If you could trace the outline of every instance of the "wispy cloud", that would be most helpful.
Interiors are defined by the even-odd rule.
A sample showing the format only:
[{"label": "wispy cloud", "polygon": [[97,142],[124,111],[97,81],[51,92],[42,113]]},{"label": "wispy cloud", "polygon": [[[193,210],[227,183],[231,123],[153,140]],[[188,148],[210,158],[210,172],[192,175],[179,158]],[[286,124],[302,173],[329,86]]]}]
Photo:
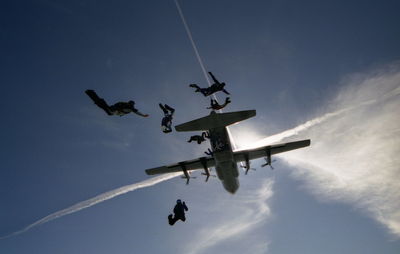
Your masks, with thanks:
[{"label": "wispy cloud", "polygon": [[152,186],[158,183],[168,180],[177,176],[181,175],[181,173],[174,173],[170,174],[164,175],[158,177],[154,177],[140,182],[124,186],[101,194],[94,197],[90,199],[83,201],[64,209],[51,214],[31,224],[20,230],[7,235],[0,238],[3,239],[23,233],[35,227],[51,221],[62,217],[66,215],[71,214],[105,201],[126,193],[139,189]]},{"label": "wispy cloud", "polygon": [[[235,201],[235,205],[232,209],[236,212],[232,214],[229,213],[229,207],[225,206],[218,211],[224,211],[223,216],[223,220],[213,221],[207,224],[207,227],[200,230],[198,234],[194,235],[193,241],[188,243],[187,248],[184,252],[192,254],[205,253],[210,253],[210,249],[235,238],[238,238],[244,234],[248,233],[263,224],[271,214],[271,213],[268,203],[273,194],[272,188],[273,186],[273,180],[267,179],[257,191],[245,194]],[[248,253],[264,253],[268,247],[268,242],[263,242],[257,241],[256,244],[247,244],[248,248]]]},{"label": "wispy cloud", "polygon": [[358,74],[347,79],[343,88],[338,94],[334,101],[332,111],[294,128],[262,140],[256,145],[264,145],[288,139],[310,138],[312,142],[311,147],[290,152],[280,155],[290,164],[297,165],[293,175],[306,181],[307,187],[323,201],[332,200],[350,203],[368,214],[384,225],[396,236],[400,237],[400,156],[400,121],[399,117],[400,103],[400,75],[399,66],[395,65],[382,70],[378,70],[371,74]]}]

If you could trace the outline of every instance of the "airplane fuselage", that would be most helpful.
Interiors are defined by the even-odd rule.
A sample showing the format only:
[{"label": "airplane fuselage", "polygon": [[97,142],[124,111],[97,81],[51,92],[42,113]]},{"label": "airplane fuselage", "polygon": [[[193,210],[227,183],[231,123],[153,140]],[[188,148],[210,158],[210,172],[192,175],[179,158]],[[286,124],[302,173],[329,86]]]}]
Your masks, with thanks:
[{"label": "airplane fuselage", "polygon": [[235,161],[231,143],[229,137],[226,127],[222,127],[209,130],[210,136],[211,148],[213,152],[213,156],[215,161],[215,167],[218,177],[221,181],[225,189],[229,192],[233,194],[236,192],[239,187],[239,183],[238,179],[239,173],[236,161]]}]

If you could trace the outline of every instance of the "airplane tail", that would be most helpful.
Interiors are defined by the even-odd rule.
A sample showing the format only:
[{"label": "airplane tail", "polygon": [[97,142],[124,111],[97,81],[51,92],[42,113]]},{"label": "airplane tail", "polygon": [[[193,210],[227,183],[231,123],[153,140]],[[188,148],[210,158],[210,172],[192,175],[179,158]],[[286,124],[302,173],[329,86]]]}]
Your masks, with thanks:
[{"label": "airplane tail", "polygon": [[227,126],[237,122],[242,121],[255,116],[256,114],[256,110],[245,110],[247,111],[242,111],[223,113],[217,113],[213,110],[208,116],[204,117],[194,120],[175,126],[176,131],[180,132],[189,131],[203,131]]}]

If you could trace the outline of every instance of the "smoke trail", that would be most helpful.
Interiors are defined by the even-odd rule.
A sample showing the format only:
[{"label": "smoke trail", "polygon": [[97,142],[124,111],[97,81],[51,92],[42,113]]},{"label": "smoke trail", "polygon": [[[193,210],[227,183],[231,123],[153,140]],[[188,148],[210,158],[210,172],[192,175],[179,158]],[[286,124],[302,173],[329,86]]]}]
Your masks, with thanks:
[{"label": "smoke trail", "polygon": [[190,40],[192,46],[195,52],[195,54],[200,65],[206,80],[207,80],[208,85],[211,86],[211,83],[207,74],[202,60],[199,53],[196,45],[193,39],[191,32],[184,16],[181,8],[179,4],[178,0],[175,0],[175,3],[180,16],[183,23],[188,36]]},{"label": "smoke trail", "polygon": [[56,219],[60,218],[66,215],[77,212],[81,210],[95,205],[123,194],[139,189],[152,186],[158,183],[168,180],[177,176],[181,175],[183,173],[173,173],[171,174],[163,175],[158,177],[154,177],[144,181],[124,186],[104,193],[96,196],[90,199],[83,201],[64,209],[51,214],[35,222],[20,230],[5,236],[0,237],[0,239],[4,239],[13,236],[23,233],[35,227]]},{"label": "smoke trail", "polygon": [[361,75],[352,78],[335,99],[335,107],[333,111],[299,126],[260,141],[257,145],[262,145],[290,138],[311,138],[312,142],[311,147],[290,152],[280,155],[290,164],[297,165],[293,176],[305,180],[309,189],[321,200],[332,200],[350,203],[386,226],[395,237],[400,237],[400,180],[400,133],[400,121],[399,117],[400,103],[400,72],[398,66],[393,66],[388,70],[381,70],[371,76]]},{"label": "smoke trail", "polygon": [[[269,204],[273,195],[273,187],[274,181],[270,179],[263,180],[260,187],[259,184],[253,185],[254,189],[249,190],[245,193],[240,193],[233,202],[223,201],[219,200],[222,204],[215,203],[215,208],[220,218],[210,217],[211,221],[207,221],[205,226],[199,229],[197,233],[188,241],[183,253],[193,254],[206,253],[212,253],[216,252],[213,248],[235,237],[239,238],[242,234],[247,234],[256,228],[262,226],[271,215]],[[264,243],[260,245],[260,240],[256,237],[252,237],[253,239],[246,239],[246,253],[265,253],[269,243]],[[221,209],[225,212],[221,214]]]}]

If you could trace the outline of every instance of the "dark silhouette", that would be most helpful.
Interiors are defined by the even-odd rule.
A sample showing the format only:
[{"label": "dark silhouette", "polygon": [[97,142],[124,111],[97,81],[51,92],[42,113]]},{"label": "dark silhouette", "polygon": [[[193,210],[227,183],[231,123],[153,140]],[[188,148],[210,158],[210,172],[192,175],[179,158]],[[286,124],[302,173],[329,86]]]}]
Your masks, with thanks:
[{"label": "dark silhouette", "polygon": [[224,104],[220,105],[217,100],[211,99],[211,107],[207,107],[207,109],[218,110],[219,110],[225,107],[226,105],[227,107],[227,104],[231,103],[231,101],[229,97],[227,97]]},{"label": "dark silhouette", "polygon": [[224,89],[224,88],[226,84],[223,82],[219,82],[211,72],[208,72],[209,74],[212,78],[214,82],[210,87],[206,88],[201,88],[196,84],[191,84],[188,86],[195,88],[196,88],[195,92],[201,92],[204,96],[208,96],[219,91],[223,91],[225,93],[229,95],[230,93]]},{"label": "dark silhouette", "polygon": [[178,199],[173,211],[174,213],[174,217],[171,213],[168,217],[169,224],[172,226],[173,225],[179,220],[185,221],[186,220],[185,215],[185,211],[188,211],[188,207],[186,206],[185,202],[183,202],[179,199]]},{"label": "dark silhouette", "polygon": [[201,92],[204,96],[208,96],[212,94],[212,92],[211,87],[204,88],[200,88],[197,84],[191,84],[188,86],[195,88],[196,88],[195,92]]},{"label": "dark silhouette", "polygon": [[171,107],[166,104],[162,105],[164,104],[159,103],[159,105],[162,110],[164,114],[164,116],[161,123],[161,127],[163,132],[166,133],[172,132],[172,126],[171,128],[173,116],[175,109]]},{"label": "dark silhouette", "polygon": [[197,141],[198,144],[200,144],[207,139],[204,138],[209,138],[209,136],[207,132],[202,132],[202,134],[201,135],[197,135],[191,136],[189,140],[187,142]]},{"label": "dark silhouette", "polygon": [[120,102],[113,104],[115,105],[109,106],[107,103],[104,99],[99,97],[94,90],[86,90],[85,93],[93,100],[96,105],[102,109],[109,115],[117,115],[122,116],[126,114],[133,113],[143,117],[148,117],[149,115],[148,114],[144,114],[140,112],[134,107],[135,103],[135,102],[131,100],[127,102]]},{"label": "dark silhouette", "polygon": [[213,152],[209,147],[208,150],[204,152],[205,154],[209,156],[213,156]]}]

